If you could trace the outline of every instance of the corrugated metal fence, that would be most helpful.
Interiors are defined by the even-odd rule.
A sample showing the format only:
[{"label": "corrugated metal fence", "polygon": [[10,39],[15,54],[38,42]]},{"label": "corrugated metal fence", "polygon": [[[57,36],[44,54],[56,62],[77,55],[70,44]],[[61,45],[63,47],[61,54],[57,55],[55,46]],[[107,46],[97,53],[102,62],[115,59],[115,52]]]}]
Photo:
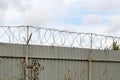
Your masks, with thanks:
[{"label": "corrugated metal fence", "polygon": [[[119,51],[105,50],[88,49],[78,48],[57,47],[49,46],[31,45],[28,46],[28,65],[25,64],[26,45],[18,44],[11,44],[1,43],[0,46],[0,80],[25,80],[26,76],[27,76],[28,80],[120,80],[120,57],[120,53]],[[27,75],[26,75],[25,68],[27,65],[28,75]],[[90,58],[90,53],[91,55],[91,60],[89,60]],[[91,65],[90,63],[91,61]]]}]

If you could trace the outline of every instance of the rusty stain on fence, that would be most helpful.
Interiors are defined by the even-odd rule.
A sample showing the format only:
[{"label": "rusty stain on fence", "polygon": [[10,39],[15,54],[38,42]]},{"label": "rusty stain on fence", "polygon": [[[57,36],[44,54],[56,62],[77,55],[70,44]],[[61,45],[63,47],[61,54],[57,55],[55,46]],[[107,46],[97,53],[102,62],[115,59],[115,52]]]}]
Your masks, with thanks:
[{"label": "rusty stain on fence", "polygon": [[84,80],[85,69],[83,68],[81,68],[80,73],[80,80]]},{"label": "rusty stain on fence", "polygon": [[[25,69],[26,63],[25,65],[25,60],[21,61],[20,60],[20,64],[18,64],[19,69],[20,67],[20,74],[18,79],[20,80],[24,80],[26,75],[25,74]],[[28,75],[27,74],[27,76],[28,76]]]},{"label": "rusty stain on fence", "polygon": [[66,74],[64,76],[64,80],[72,80],[72,74],[70,70],[68,69]]},{"label": "rusty stain on fence", "polygon": [[71,72],[70,68],[69,70],[68,68],[67,71],[64,75],[64,80],[84,80],[85,69],[83,68],[81,68],[80,72],[80,76],[78,72]]}]

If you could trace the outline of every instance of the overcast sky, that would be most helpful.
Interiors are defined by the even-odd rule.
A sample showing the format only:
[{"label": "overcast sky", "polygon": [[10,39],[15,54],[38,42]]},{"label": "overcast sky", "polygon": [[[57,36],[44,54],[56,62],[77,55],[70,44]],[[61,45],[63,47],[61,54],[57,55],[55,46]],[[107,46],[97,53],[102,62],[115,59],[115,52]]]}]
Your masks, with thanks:
[{"label": "overcast sky", "polygon": [[12,25],[16,26],[23,25],[30,25],[39,27],[43,27],[56,28],[62,30],[74,31],[81,32],[89,32],[103,34],[115,35],[120,36],[120,0],[0,0],[0,25],[12,26]]}]

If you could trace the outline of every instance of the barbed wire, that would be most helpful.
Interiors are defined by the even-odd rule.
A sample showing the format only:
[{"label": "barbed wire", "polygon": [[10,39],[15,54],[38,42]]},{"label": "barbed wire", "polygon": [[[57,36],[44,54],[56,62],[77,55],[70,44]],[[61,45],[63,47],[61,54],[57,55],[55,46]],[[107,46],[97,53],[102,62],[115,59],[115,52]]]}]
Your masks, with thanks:
[{"label": "barbed wire", "polygon": [[109,36],[102,35],[90,33],[81,33],[75,32],[63,31],[54,29],[50,29],[38,27],[30,26],[0,26],[0,42],[9,43],[15,43],[22,44],[26,44],[26,42],[29,36],[31,35],[31,40],[30,38],[29,44],[42,45],[58,46],[69,47],[85,48],[100,49],[111,49],[112,47],[113,41],[117,41],[118,44],[120,44],[120,39],[119,37]]}]

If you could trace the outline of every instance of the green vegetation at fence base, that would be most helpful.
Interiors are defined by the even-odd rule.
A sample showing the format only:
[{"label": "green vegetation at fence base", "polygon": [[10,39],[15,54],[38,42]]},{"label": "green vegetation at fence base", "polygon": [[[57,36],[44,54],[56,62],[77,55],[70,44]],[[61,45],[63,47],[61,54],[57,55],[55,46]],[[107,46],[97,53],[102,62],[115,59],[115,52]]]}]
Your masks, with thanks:
[{"label": "green vegetation at fence base", "polygon": [[120,47],[117,41],[113,41],[112,48],[112,50],[120,50]]}]

